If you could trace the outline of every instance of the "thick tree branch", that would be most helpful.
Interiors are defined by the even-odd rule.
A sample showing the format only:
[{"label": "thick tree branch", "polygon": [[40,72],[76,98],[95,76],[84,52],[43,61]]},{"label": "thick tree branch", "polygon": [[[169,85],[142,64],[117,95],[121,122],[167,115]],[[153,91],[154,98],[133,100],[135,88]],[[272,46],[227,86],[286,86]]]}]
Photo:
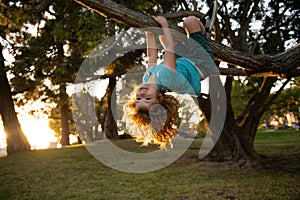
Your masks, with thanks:
[{"label": "thick tree branch", "polygon": [[[291,49],[282,53],[275,55],[255,55],[243,53],[234,49],[214,41],[210,41],[211,47],[216,56],[217,60],[223,61],[231,64],[235,66],[239,66],[243,68],[244,75],[264,74],[275,75],[287,76],[291,77],[299,75],[300,63],[300,44]],[[110,0],[74,0],[77,2],[86,7],[95,11],[105,17],[113,20],[128,26],[141,28],[142,27],[158,27],[159,25],[149,16],[143,14],[139,12],[129,9]],[[172,24],[171,28],[179,31],[183,31],[182,29]],[[230,69],[222,69],[223,73],[229,75]],[[239,68],[238,70],[241,76],[242,72]],[[186,15],[192,14],[189,12],[185,12]],[[183,17],[182,13],[179,17]]]},{"label": "thick tree branch", "polygon": [[117,22],[128,26],[135,27],[141,27],[158,26],[157,24],[152,18],[141,13],[127,8],[121,5],[109,0],[74,0],[78,3],[92,10],[93,10],[106,18],[111,19]]}]

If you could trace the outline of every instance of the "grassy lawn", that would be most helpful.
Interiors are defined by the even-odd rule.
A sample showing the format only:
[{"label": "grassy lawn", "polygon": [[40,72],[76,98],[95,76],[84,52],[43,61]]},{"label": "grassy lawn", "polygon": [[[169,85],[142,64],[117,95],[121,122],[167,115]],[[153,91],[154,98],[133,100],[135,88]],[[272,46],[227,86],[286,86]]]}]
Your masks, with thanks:
[{"label": "grassy lawn", "polygon": [[[283,167],[279,170],[272,169],[256,170],[235,170],[212,166],[208,163],[195,161],[191,156],[196,157],[199,151],[199,139],[197,139],[186,153],[174,163],[160,170],[142,174],[133,174],[116,171],[102,164],[89,154],[85,147],[79,146],[48,150],[41,150],[22,153],[0,158],[0,199],[7,200],[11,199],[16,200],[34,199],[41,200],[47,199],[52,200],[67,199],[119,199],[123,200],[132,199],[247,199],[299,199],[300,195],[300,131],[277,131],[275,132],[258,132],[255,147],[257,151],[278,160]],[[132,141],[123,141],[127,144],[132,145]]]}]

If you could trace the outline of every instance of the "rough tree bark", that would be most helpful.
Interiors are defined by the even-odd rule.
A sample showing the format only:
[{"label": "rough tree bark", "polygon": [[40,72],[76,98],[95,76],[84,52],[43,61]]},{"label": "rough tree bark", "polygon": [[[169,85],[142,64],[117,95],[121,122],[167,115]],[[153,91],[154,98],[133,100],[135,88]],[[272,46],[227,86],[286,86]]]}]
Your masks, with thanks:
[{"label": "rough tree bark", "polygon": [[27,139],[22,130],[20,125],[16,114],[12,97],[10,93],[11,91],[9,83],[6,74],[3,54],[2,53],[2,45],[0,45],[0,95],[1,93],[0,102],[0,110],[4,128],[5,131],[7,136],[7,153],[10,154],[16,153],[24,151],[29,151],[30,149],[30,145]]}]

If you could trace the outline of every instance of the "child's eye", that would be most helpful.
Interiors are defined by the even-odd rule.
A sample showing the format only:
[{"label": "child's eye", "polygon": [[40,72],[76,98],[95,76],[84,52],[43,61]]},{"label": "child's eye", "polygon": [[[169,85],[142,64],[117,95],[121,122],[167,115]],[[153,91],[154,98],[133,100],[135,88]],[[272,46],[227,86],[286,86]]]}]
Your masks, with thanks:
[{"label": "child's eye", "polygon": [[141,98],[139,97],[137,97],[136,100],[141,100]]},{"label": "child's eye", "polygon": [[151,100],[151,98],[146,98],[146,100]]}]

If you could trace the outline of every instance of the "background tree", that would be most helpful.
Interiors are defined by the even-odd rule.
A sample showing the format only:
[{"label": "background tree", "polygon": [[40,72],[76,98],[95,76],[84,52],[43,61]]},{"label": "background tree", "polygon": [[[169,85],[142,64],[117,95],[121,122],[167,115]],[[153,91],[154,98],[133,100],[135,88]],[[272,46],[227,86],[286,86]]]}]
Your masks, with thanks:
[{"label": "background tree", "polygon": [[[69,144],[69,139],[70,129],[73,129],[71,110],[71,100],[68,91],[75,79],[78,70],[86,54],[105,38],[106,31],[106,20],[101,18],[92,11],[70,1],[56,1],[47,5],[38,17],[38,28],[35,37],[28,40],[27,45],[20,47],[20,53],[12,69],[12,73],[16,75],[11,81],[16,90],[24,90],[23,99],[18,99],[24,103],[29,100],[41,99],[46,103],[56,103],[60,111],[59,114],[49,118],[60,120],[61,142],[63,146]],[[22,84],[25,82],[30,82],[32,86]]]},{"label": "background tree", "polygon": [[298,124],[299,126],[300,116],[300,86],[299,77],[296,78],[290,82],[290,87],[282,91],[279,95],[274,101],[274,102],[270,107],[264,114],[260,122],[267,126],[270,126],[270,121],[274,120],[278,122],[279,126],[283,126],[284,125],[280,120],[280,118],[284,117],[286,114],[291,113],[293,114],[295,118],[293,122]]},{"label": "background tree", "polygon": [[30,150],[30,145],[27,139],[22,130],[16,114],[14,106],[14,102],[12,96],[11,87],[7,75],[10,72],[8,64],[10,62],[5,62],[3,52],[5,50],[15,55],[18,52],[14,51],[15,44],[14,46],[15,42],[20,44],[24,43],[25,38],[29,35],[21,31],[23,24],[29,20],[29,11],[32,5],[27,2],[1,1],[0,6],[0,38],[1,42],[0,47],[0,92],[1,96],[0,101],[0,112],[2,119],[7,140],[7,153],[10,154]]}]

